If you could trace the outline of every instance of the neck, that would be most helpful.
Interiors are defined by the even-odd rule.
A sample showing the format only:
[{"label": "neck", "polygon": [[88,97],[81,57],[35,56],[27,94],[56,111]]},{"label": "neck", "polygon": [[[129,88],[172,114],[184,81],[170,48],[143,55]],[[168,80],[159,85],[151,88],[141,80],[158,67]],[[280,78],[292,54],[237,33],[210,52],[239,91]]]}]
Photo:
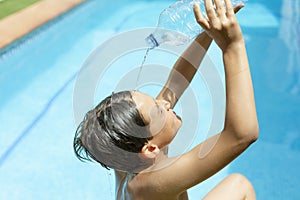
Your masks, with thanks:
[{"label": "neck", "polygon": [[168,146],[164,147],[160,150],[160,152],[158,156],[157,156],[155,160],[155,164],[154,165],[159,163],[164,160],[168,158]]}]

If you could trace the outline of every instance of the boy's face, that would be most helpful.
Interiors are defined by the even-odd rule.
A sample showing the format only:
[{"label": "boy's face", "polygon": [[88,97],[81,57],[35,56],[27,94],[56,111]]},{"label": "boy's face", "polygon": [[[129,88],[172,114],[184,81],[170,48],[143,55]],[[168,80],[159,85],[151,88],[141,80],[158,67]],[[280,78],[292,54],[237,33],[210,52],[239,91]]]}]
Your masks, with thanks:
[{"label": "boy's face", "polygon": [[176,134],[182,123],[181,118],[177,116],[175,112],[170,108],[170,103],[166,101],[162,100],[157,100],[146,94],[136,91],[132,91],[132,97],[142,118],[147,125],[153,137],[154,138],[150,141],[155,144],[160,148],[162,148],[167,145],[172,141]]}]

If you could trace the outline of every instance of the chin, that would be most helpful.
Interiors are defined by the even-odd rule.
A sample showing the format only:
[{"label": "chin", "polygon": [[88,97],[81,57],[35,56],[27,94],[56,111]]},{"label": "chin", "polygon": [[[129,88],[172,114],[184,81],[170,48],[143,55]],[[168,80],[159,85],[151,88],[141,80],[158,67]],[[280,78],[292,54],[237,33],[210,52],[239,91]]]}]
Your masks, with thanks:
[{"label": "chin", "polygon": [[174,136],[174,138],[177,134],[182,125],[181,121],[180,121],[174,126],[176,126]]},{"label": "chin", "polygon": [[182,125],[182,121],[180,117],[178,116],[177,120],[178,126],[177,132],[178,130]]}]

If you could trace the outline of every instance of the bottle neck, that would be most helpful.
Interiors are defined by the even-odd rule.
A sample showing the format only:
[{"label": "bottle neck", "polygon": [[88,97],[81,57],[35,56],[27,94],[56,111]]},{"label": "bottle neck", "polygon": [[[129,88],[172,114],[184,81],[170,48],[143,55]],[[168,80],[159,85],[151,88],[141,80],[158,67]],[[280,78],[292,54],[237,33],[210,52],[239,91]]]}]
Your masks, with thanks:
[{"label": "bottle neck", "polygon": [[157,40],[152,33],[146,38],[147,45],[148,43],[150,46],[150,48],[154,48],[159,46],[159,44]]}]

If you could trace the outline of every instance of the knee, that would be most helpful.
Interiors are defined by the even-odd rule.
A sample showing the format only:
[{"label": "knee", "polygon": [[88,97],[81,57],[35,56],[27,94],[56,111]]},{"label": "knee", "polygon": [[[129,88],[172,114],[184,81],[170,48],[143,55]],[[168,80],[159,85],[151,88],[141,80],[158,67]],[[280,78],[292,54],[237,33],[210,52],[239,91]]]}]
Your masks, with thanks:
[{"label": "knee", "polygon": [[234,186],[234,187],[238,188],[242,188],[245,192],[254,192],[254,189],[252,184],[244,175],[240,174],[232,174],[227,177],[227,178],[231,180],[230,181]]},{"label": "knee", "polygon": [[204,199],[223,199],[246,200],[244,199],[251,200],[255,200],[256,198],[254,190],[251,183],[250,182],[246,177],[240,174],[232,174],[227,177],[220,183],[211,191],[206,195]]}]

